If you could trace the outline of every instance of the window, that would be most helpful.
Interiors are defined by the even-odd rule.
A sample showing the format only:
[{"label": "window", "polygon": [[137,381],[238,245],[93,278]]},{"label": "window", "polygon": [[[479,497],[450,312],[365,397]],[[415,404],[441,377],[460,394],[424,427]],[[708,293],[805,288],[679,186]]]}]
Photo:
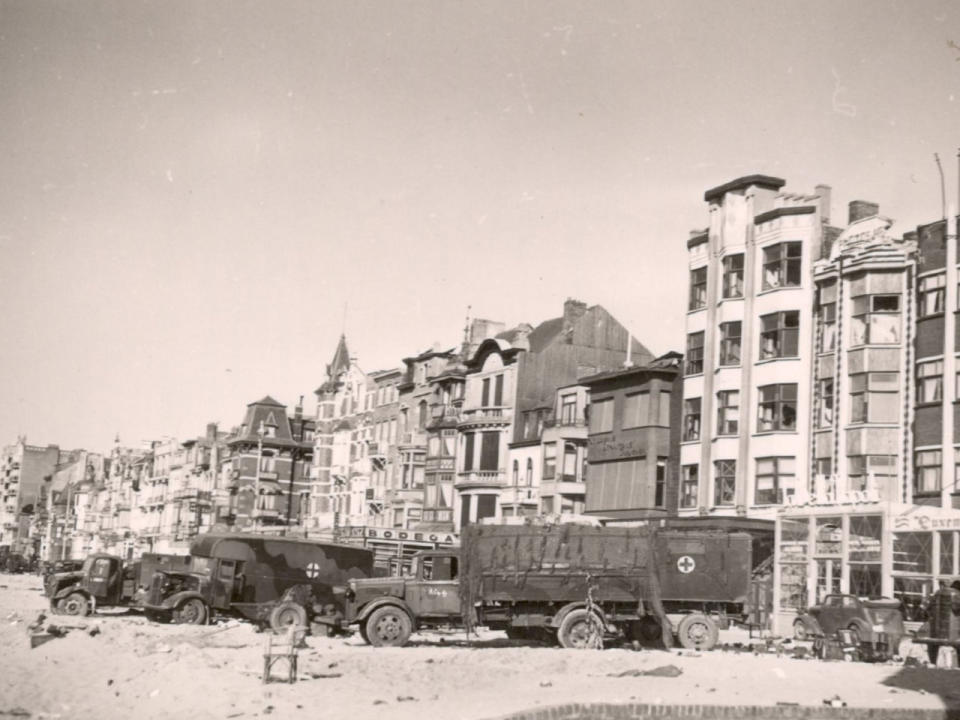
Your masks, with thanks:
[{"label": "window", "polygon": [[664,427],[670,427],[670,409],[671,393],[665,390],[661,390],[658,395],[657,421],[657,425]]},{"label": "window", "polygon": [[590,426],[589,430],[590,434],[594,434],[607,432],[611,432],[613,428],[613,397],[607,399],[598,401],[591,404],[590,421]]},{"label": "window", "polygon": [[662,457],[658,457],[656,466],[655,493],[654,503],[655,507],[661,508],[665,506],[665,492],[666,480],[667,458]]},{"label": "window", "polygon": [[835,350],[836,346],[836,302],[826,303],[821,305],[818,313],[822,331],[820,352],[831,352]]},{"label": "window", "polygon": [[762,289],[765,290],[791,286],[799,286],[801,282],[801,270],[802,246],[800,242],[787,242],[768,247],[763,250],[763,272]]},{"label": "window", "polygon": [[482,471],[494,471],[499,470],[500,431],[482,432],[480,465],[479,469]]},{"label": "window", "polygon": [[741,322],[739,321],[720,323],[720,338],[721,336],[719,366],[732,366],[739,365],[741,360]]},{"label": "window", "polygon": [[722,262],[723,268],[722,298],[738,298],[743,296],[743,272],[744,258],[743,254],[737,254],[724,257]]},{"label": "window", "polygon": [[702,267],[690,271],[690,287],[689,310],[695,310],[704,307],[706,303],[707,271],[707,267]]},{"label": "window", "polygon": [[700,439],[701,398],[692,398],[684,401],[683,434],[682,441],[696,441]]},{"label": "window", "polygon": [[562,471],[562,475],[561,479],[566,482],[573,482],[577,481],[577,448],[575,444],[568,442],[564,444],[564,451]]},{"label": "window", "polygon": [[425,429],[428,421],[428,406],[426,401],[422,400],[418,405],[418,427],[421,431]]},{"label": "window", "polygon": [[914,481],[913,494],[918,495],[933,493],[939,493],[941,489],[941,460],[942,456],[940,450],[922,450],[915,453]]},{"label": "window", "polygon": [[771,431],[791,431],[796,429],[797,405],[797,384],[778,384],[759,387],[759,407],[758,430],[762,432]]},{"label": "window", "polygon": [[648,392],[640,392],[626,395],[624,403],[622,425],[623,429],[644,426],[650,424],[649,415],[650,408]]},{"label": "window", "polygon": [[919,286],[920,304],[919,311],[920,317],[943,313],[945,308],[945,274],[938,275],[919,279]]},{"label": "window", "polygon": [[464,438],[464,454],[463,471],[470,471],[473,469],[474,459],[474,455],[475,433],[465,433]]},{"label": "window", "polygon": [[851,344],[855,346],[866,344],[896,344],[900,342],[900,295],[865,295],[853,298],[851,329]]},{"label": "window", "polygon": [[533,486],[533,463],[532,458],[528,458],[526,464],[525,480],[525,484],[529,487]]},{"label": "window", "polygon": [[493,405],[498,407],[503,405],[503,393],[504,375],[496,375],[495,379]]},{"label": "window", "polygon": [[488,407],[490,399],[490,378],[485,378],[482,380],[481,403],[481,407]]},{"label": "window", "polygon": [[735,500],[735,484],[736,464],[736,460],[719,460],[714,462],[714,473],[715,477],[714,494],[714,504],[717,506],[726,506],[733,505]]},{"label": "window", "polygon": [[739,405],[739,391],[735,390],[727,390],[717,392],[717,435],[734,435],[738,434]]},{"label": "window", "polygon": [[879,479],[895,477],[897,470],[896,456],[888,455],[859,455],[857,456],[848,456],[848,489],[852,491],[862,491],[868,489],[868,481],[871,477]]},{"label": "window", "polygon": [[515,487],[519,485],[519,461],[515,459],[512,464],[512,483]]},{"label": "window", "polygon": [[573,394],[561,396],[561,424],[566,425],[575,425],[577,418],[577,396]]},{"label": "window", "polygon": [[555,478],[556,462],[556,442],[543,443],[543,469],[542,478],[545,480],[551,480]]},{"label": "window", "polygon": [[698,500],[698,494],[699,480],[698,475],[699,465],[687,465],[683,466],[682,473],[680,507],[685,508],[696,507]]},{"label": "window", "polygon": [[916,392],[916,400],[917,404],[941,402],[943,391],[942,385],[943,365],[942,359],[922,362],[917,363]]},{"label": "window", "polygon": [[850,376],[851,423],[897,423],[900,415],[899,400],[899,373],[859,373]]},{"label": "window", "polygon": [[687,342],[686,361],[686,367],[685,374],[689,375],[698,374],[703,372],[703,357],[704,331],[688,334]]},{"label": "window", "polygon": [[816,418],[816,427],[821,428],[831,427],[833,423],[834,395],[834,383],[832,378],[818,380],[817,389],[818,410]]},{"label": "window", "polygon": [[799,311],[785,311],[761,316],[760,359],[787,357],[797,357],[798,351]]},{"label": "window", "polygon": [[782,504],[785,498],[793,495],[794,491],[795,473],[796,462],[795,457],[771,457],[769,458],[758,458],[756,462],[756,504]]}]

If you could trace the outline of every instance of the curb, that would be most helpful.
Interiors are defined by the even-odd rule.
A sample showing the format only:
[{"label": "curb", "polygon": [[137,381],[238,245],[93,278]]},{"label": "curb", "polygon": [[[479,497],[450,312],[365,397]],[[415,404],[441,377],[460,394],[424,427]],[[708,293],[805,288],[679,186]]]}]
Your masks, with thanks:
[{"label": "curb", "polygon": [[837,708],[822,706],[779,705],[775,706],[711,705],[698,705],[583,703],[574,703],[527,710],[501,716],[496,720],[630,720],[648,718],[693,718],[707,720],[734,720],[738,718],[751,718],[755,720],[832,720],[841,718],[848,720],[960,720],[960,708],[919,709],[899,708]]}]

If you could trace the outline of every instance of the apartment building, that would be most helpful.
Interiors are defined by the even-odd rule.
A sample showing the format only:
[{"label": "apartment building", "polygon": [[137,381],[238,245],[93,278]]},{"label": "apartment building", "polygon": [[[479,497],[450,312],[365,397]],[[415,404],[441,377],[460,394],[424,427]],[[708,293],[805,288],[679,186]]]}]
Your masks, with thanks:
[{"label": "apartment building", "polygon": [[783,192],[784,179],[753,174],[708,190],[703,197],[708,204],[709,226],[688,239],[689,275],[681,430],[679,494],[679,515],[747,516],[772,520],[781,505],[810,482],[809,454],[812,368],[812,313],[815,291],[812,268],[826,238],[833,236],[829,224],[830,188],[819,185],[815,194],[801,195]]},{"label": "apartment building", "polygon": [[0,546],[8,546],[12,552],[32,554],[36,549],[31,529],[44,482],[53,472],[61,458],[61,452],[57,445],[40,446],[28,445],[25,437],[18,437],[15,443],[3,448],[0,458]]},{"label": "apartment building", "polygon": [[[512,452],[511,484],[513,493],[522,502],[524,494],[536,493],[536,478],[539,474],[539,514],[547,516],[559,516],[584,513],[586,506],[588,436],[587,431],[587,408],[590,398],[589,388],[582,381],[556,389],[553,406],[544,421],[537,453],[533,456],[518,452]],[[513,449],[520,449],[514,444]]]}]

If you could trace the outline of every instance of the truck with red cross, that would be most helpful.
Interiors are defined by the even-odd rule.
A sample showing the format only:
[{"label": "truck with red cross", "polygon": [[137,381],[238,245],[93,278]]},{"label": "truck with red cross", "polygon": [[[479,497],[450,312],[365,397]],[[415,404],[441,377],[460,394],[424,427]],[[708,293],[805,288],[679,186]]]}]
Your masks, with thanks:
[{"label": "truck with red cross", "polygon": [[720,626],[747,618],[754,561],[751,536],[747,533],[713,531],[559,524],[555,525],[472,525],[464,529],[459,550],[427,550],[415,556],[410,577],[350,580],[346,592],[345,623],[356,625],[363,639],[375,646],[405,645],[412,632],[433,626],[483,626],[505,631],[509,638],[555,642],[566,648],[591,648],[622,640],[673,643],[674,636],[684,648],[707,650],[716,644]]},{"label": "truck with red cross", "polygon": [[351,580],[370,577],[373,573],[373,551],[359,547],[306,539],[254,533],[209,533],[198,536],[190,546],[190,567],[181,571],[163,569],[154,573],[143,606],[146,614],[154,620],[196,624],[208,623],[216,614],[238,616],[278,630],[292,624],[326,632],[340,627],[343,616],[343,587]]}]

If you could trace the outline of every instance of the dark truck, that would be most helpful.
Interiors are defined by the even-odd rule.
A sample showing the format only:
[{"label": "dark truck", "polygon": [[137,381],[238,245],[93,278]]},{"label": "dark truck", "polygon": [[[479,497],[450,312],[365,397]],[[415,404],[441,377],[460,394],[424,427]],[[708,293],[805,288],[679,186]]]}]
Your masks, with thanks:
[{"label": "dark truck", "polygon": [[88,615],[99,607],[138,607],[154,573],[159,568],[184,568],[190,565],[190,556],[146,553],[139,560],[127,562],[115,555],[96,553],[87,557],[79,570],[64,572],[54,572],[45,578],[45,595],[49,598],[52,610],[56,613],[71,615]]},{"label": "dark truck", "polygon": [[960,655],[960,581],[954,581],[950,587],[942,587],[931,597],[927,610],[928,620],[920,629],[913,639],[914,643],[926,645],[930,662],[936,664],[940,648],[951,646],[957,648]]},{"label": "dark truck", "polygon": [[238,616],[278,630],[291,624],[307,627],[309,623],[317,623],[325,629],[339,629],[343,615],[343,589],[350,579],[370,577],[373,572],[373,552],[359,547],[301,539],[249,533],[199,535],[190,547],[192,563],[186,570],[161,570],[154,574],[144,606],[145,612],[153,619],[204,625],[217,613]]},{"label": "dark truck", "polygon": [[750,534],[680,530],[658,530],[652,527],[597,527],[577,525],[531,526],[477,526],[465,528],[460,550],[424,551],[415,556],[411,577],[351,580],[347,589],[346,622],[357,624],[364,640],[376,646],[403,646],[414,630],[437,625],[480,624],[505,631],[510,638],[555,640],[565,648],[599,647],[606,637],[672,643],[674,631],[685,648],[710,649],[716,644],[720,625],[745,618],[751,581],[752,541]]}]

